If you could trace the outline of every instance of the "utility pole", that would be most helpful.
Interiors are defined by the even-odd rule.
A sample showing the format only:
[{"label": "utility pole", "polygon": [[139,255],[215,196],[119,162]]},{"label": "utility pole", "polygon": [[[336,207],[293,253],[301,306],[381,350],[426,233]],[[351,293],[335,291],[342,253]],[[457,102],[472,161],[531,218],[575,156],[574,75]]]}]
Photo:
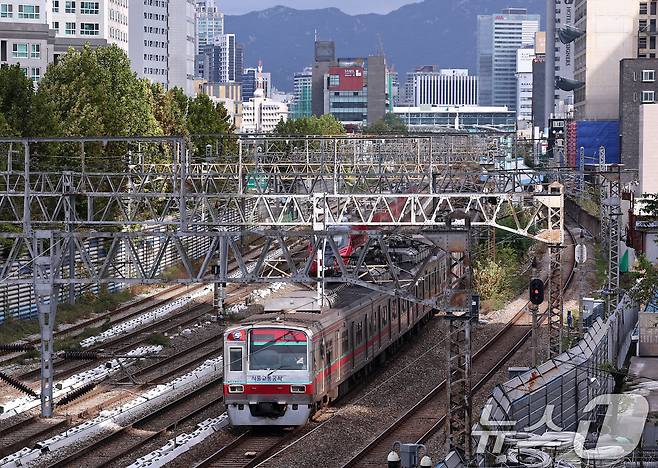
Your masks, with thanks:
[{"label": "utility pole", "polygon": [[[531,315],[532,324],[531,335],[531,363],[532,367],[536,367],[538,365],[537,354],[537,350],[539,349],[538,340],[538,310],[539,306],[531,301],[529,305],[529,311]],[[536,258],[533,258],[532,263],[532,278],[537,278],[537,263]]]}]

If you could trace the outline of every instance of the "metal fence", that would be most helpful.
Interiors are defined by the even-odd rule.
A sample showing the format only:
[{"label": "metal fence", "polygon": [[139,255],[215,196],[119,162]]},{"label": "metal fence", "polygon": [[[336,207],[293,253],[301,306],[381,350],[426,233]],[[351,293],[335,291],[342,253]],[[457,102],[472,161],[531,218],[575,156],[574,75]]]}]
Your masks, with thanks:
[{"label": "metal fence", "polygon": [[[0,283],[0,324],[10,317],[21,319],[29,319],[36,317],[36,308],[32,286],[24,284],[12,284]],[[138,247],[141,251],[138,257],[146,260],[143,266],[151,270],[165,238],[150,237],[139,243]],[[192,259],[203,257],[210,247],[210,237],[191,237],[183,240],[187,251]],[[180,262],[178,249],[173,243],[169,243],[164,252],[160,266],[156,274],[160,274],[165,270],[176,265]],[[92,261],[102,260],[107,254],[104,246],[100,243],[92,240],[86,243],[86,251]],[[225,215],[224,228],[230,231],[240,232],[240,228],[237,224],[240,218],[238,212],[232,211]],[[125,246],[121,246],[118,257],[121,261],[122,274],[129,276],[129,269],[135,267],[130,260],[130,256],[126,250]],[[99,293],[99,286],[85,287],[77,284],[75,292],[76,298],[87,292]],[[67,288],[60,288],[59,294],[60,302],[67,301],[69,292]],[[29,272],[31,267],[26,259],[24,264],[15,268],[11,273],[14,274],[23,269]],[[108,290],[114,292],[123,288],[125,284],[119,283],[108,284]],[[250,201],[245,208],[246,212],[252,212],[254,202]],[[67,266],[62,266],[61,276],[65,278],[68,274]],[[192,231],[202,230],[193,225]],[[163,230],[166,228],[154,228],[154,230]]]},{"label": "metal fence", "polygon": [[583,409],[588,402],[599,395],[611,393],[614,387],[614,380],[607,369],[611,367],[622,367],[631,345],[631,335],[638,318],[638,307],[626,296],[613,315],[604,323],[600,318],[594,323],[580,342],[568,351],[502,384],[495,387],[486,405],[488,417],[480,422],[477,430],[486,431],[494,427],[499,430],[534,432],[540,434],[549,429],[543,422],[550,420],[563,431],[575,431],[579,420],[583,415]]}]

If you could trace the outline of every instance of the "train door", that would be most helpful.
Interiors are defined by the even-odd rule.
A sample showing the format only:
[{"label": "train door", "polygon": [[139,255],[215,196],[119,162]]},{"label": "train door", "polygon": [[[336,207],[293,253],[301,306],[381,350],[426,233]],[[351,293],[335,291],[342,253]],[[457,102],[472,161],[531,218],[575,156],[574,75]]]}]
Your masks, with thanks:
[{"label": "train door", "polygon": [[333,340],[329,340],[325,349],[326,353],[325,359],[326,367],[326,376],[327,374],[326,383],[326,392],[330,392],[332,388],[332,359],[334,354],[333,351]]},{"label": "train door", "polygon": [[397,298],[397,319],[398,335],[400,335],[402,331],[402,320],[401,316],[402,312],[401,306],[403,301],[399,298]]},{"label": "train door", "polygon": [[389,298],[388,303],[388,334],[388,341],[390,342],[393,335],[393,303]]},{"label": "train door", "polygon": [[368,356],[368,348],[369,338],[370,334],[368,324],[369,315],[366,313],[362,323],[363,329],[363,333],[365,337],[364,348],[364,353],[365,359],[367,362]]},{"label": "train door", "polygon": [[352,369],[356,368],[355,367],[355,353],[356,349],[355,334],[355,326],[354,321],[351,321],[349,336],[349,341],[351,345],[350,350],[350,357],[352,365]]},{"label": "train door", "polygon": [[382,314],[381,305],[378,305],[377,314],[377,332],[376,330],[377,335],[378,347],[381,348],[382,328]]},{"label": "train door", "polygon": [[317,368],[320,375],[320,385],[319,394],[323,394],[326,389],[326,374],[325,370],[326,366],[325,361],[325,341],[323,336],[318,347],[317,358]]}]

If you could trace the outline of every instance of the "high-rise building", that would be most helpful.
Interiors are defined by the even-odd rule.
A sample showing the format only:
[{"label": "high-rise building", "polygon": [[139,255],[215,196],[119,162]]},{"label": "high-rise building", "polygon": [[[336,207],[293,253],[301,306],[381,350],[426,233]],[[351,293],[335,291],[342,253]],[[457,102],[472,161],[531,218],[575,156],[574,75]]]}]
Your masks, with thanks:
[{"label": "high-rise building", "polygon": [[439,70],[437,65],[425,65],[416,68],[413,72],[407,72],[403,95],[401,101],[406,105],[411,106],[414,102],[414,74],[419,73],[435,73]]},{"label": "high-rise building", "polygon": [[411,105],[415,106],[428,105],[451,106],[474,106],[478,104],[478,77],[470,76],[467,69],[443,69],[439,71],[409,73],[407,78],[411,83]]},{"label": "high-rise building", "polygon": [[312,116],[312,68],[304,68],[304,71],[294,75],[294,98],[291,115],[293,119],[308,117]]},{"label": "high-rise building", "polygon": [[315,51],[313,68],[312,73],[312,111],[313,115],[320,116],[325,113],[325,103],[324,99],[325,81],[325,76],[328,72],[330,66],[335,65],[336,60],[335,51],[335,43],[332,41],[315,41]]},{"label": "high-rise building", "polygon": [[[556,34],[555,39],[555,67],[556,77],[568,80],[574,80],[574,45],[572,38],[579,32],[574,30],[576,16],[574,0],[555,0],[555,30]],[[557,116],[562,117],[568,117],[573,111],[573,92],[556,88],[555,91],[555,102],[556,106],[553,113]],[[561,112],[557,112],[560,108],[565,109],[567,113]]]},{"label": "high-rise building", "polygon": [[266,97],[263,87],[263,82],[262,65],[259,65],[257,72],[257,88],[252,98],[247,102],[243,102],[242,119],[241,131],[247,133],[268,133],[272,132],[281,120],[286,121],[288,117],[288,106],[284,103],[276,101]]},{"label": "high-rise building", "polygon": [[528,14],[525,8],[509,8],[504,10],[499,14],[478,16],[477,48],[478,52],[477,73],[479,77],[479,104],[483,106],[506,106],[511,110],[516,110],[517,100],[516,65],[516,53],[517,49],[534,44],[534,35],[539,30],[540,20],[539,15]]},{"label": "high-rise building", "polygon": [[639,150],[640,110],[643,105],[656,104],[658,96],[658,58],[639,58],[637,59],[623,59],[620,63],[620,74],[619,93],[620,99],[619,110],[621,141],[621,161],[627,169],[639,169]]},{"label": "high-rise building", "polygon": [[[54,58],[66,52],[71,47],[79,48],[87,43],[93,46],[100,46],[108,44],[115,44],[129,54],[129,0],[121,0],[77,1],[46,0],[46,10],[48,22],[56,34]],[[26,3],[22,1],[15,3]]]},{"label": "high-rise building", "polygon": [[18,1],[8,1],[0,4],[0,65],[19,65],[25,74],[36,84],[44,74],[48,65],[53,59],[55,34],[48,26],[45,0],[28,2],[24,0]]},{"label": "high-rise building", "polygon": [[195,29],[195,0],[174,1],[170,0],[161,0],[157,2],[134,2],[130,9],[130,39],[129,55],[132,67],[138,76],[146,78],[155,83],[159,83],[168,89],[179,86],[187,95],[193,95],[195,91],[193,83],[194,75],[195,43],[194,37]]},{"label": "high-rise building", "polygon": [[195,39],[196,43],[195,50],[196,56],[194,65],[196,76],[205,79],[205,66],[204,61],[208,52],[207,47],[216,43],[216,38],[224,33],[224,15],[217,7],[214,0],[196,0],[196,18]]},{"label": "high-rise building", "polygon": [[241,82],[244,71],[244,44],[236,44],[235,67],[236,82]]},{"label": "high-rise building", "polygon": [[129,53],[128,0],[68,1],[58,0],[3,0],[0,4],[0,64],[20,64],[22,69],[34,82],[38,82],[45,72],[47,65],[70,48],[80,48],[87,43],[93,47],[115,44]]},{"label": "high-rise building", "polygon": [[237,52],[237,46],[234,34],[223,34],[216,37],[213,44],[204,45],[201,50],[201,54],[197,55],[197,67],[196,72],[198,77],[202,78],[209,82],[218,83],[223,83],[238,82],[239,80],[237,73],[239,62],[243,59]]},{"label": "high-rise building", "polygon": [[524,130],[532,127],[533,113],[532,107],[533,97],[533,63],[535,56],[535,52],[534,48],[522,48],[517,50],[517,67],[516,71],[517,79],[517,129]]},{"label": "high-rise building", "polygon": [[[245,68],[241,77],[242,91],[242,98],[245,103],[254,97],[255,93],[259,86],[258,81],[259,73],[258,68]],[[272,98],[272,84],[271,73],[267,73],[260,71],[260,87],[263,91],[265,98]]]},{"label": "high-rise building", "polygon": [[386,112],[387,98],[387,73],[385,60],[383,56],[372,56],[365,58],[340,58],[329,68],[323,80],[324,86],[323,110],[322,114],[332,114],[342,123],[347,126],[358,127],[371,124],[383,118]]},{"label": "high-rise building", "polygon": [[657,48],[657,40],[658,30],[657,26],[658,14],[658,0],[641,0],[639,6],[639,23],[638,46],[638,58],[656,58]]},{"label": "high-rise building", "polygon": [[215,0],[196,0],[196,49],[198,54],[202,54],[202,47],[206,45],[215,43],[215,38],[224,34],[224,14],[219,10],[215,4]]},{"label": "high-rise building", "polygon": [[542,31],[535,34],[535,42],[534,46],[535,56],[532,64],[533,82],[532,117],[533,129],[542,129],[547,126],[545,109],[546,101],[545,97],[546,87],[546,64],[545,60],[546,50],[546,32]]},{"label": "high-rise building", "polygon": [[576,14],[575,28],[586,33],[574,40],[574,79],[583,84],[574,91],[575,119],[580,120],[592,120],[619,119],[619,62],[625,58],[637,57],[639,13],[640,9],[638,0],[576,0],[575,6]]}]

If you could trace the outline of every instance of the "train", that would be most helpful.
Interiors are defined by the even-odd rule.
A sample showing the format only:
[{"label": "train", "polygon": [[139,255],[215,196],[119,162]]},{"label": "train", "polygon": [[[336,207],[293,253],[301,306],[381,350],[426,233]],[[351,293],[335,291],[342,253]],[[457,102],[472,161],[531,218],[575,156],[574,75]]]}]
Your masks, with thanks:
[{"label": "train", "polygon": [[[290,286],[282,295],[266,303],[264,313],[252,316],[226,330],[224,336],[224,402],[232,426],[302,426],[318,410],[342,395],[372,369],[374,365],[429,318],[432,308],[357,286],[339,285],[330,293],[333,303],[319,311],[303,307],[313,292],[301,286]],[[419,268],[425,268],[414,288],[416,297],[430,298],[435,296],[446,288],[448,262],[443,254],[427,257],[429,253],[416,252],[410,256],[411,247],[399,264],[407,269],[408,275],[416,274]]]},{"label": "train", "polygon": [[[349,226],[333,226],[330,230],[342,262],[347,265],[349,261],[360,253],[360,249],[366,245],[368,240],[367,227],[362,225],[358,225],[350,228]],[[319,272],[318,263],[320,263],[320,270],[324,275],[328,276],[338,272],[340,268],[338,262],[338,260],[329,247],[326,247],[324,258],[313,262],[310,267],[310,274],[315,276]],[[405,205],[409,200],[404,197],[400,197],[391,203],[389,209],[381,209],[372,216],[372,223],[388,222],[393,220],[399,218]],[[309,255],[313,254],[313,245],[307,245],[307,251]],[[417,191],[417,187],[413,187],[406,192],[413,193]]]}]

